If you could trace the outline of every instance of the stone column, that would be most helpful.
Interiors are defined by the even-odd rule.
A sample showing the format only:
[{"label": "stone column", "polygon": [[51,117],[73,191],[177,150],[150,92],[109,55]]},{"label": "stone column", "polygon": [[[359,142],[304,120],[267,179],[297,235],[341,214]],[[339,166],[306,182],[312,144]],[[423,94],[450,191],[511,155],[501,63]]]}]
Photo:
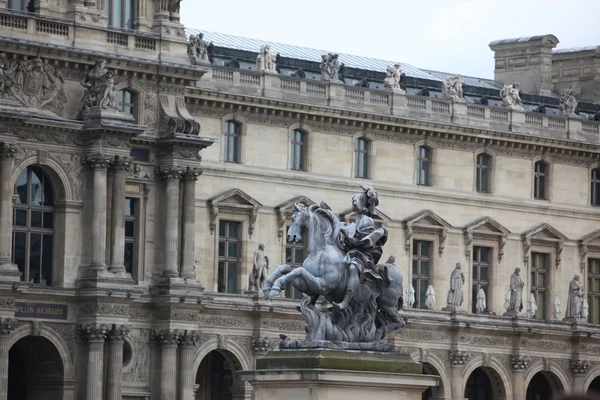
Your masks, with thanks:
[{"label": "stone column", "polygon": [[103,400],[103,369],[104,343],[106,336],[110,329],[107,325],[93,323],[84,325],[81,328],[82,333],[86,338],[88,342],[87,380],[86,383],[86,400]]},{"label": "stone column", "polygon": [[195,331],[185,331],[184,335],[181,336],[180,341],[179,374],[179,383],[178,385],[180,389],[179,400],[194,400],[194,388],[196,371],[193,370],[194,354],[195,348],[199,342],[199,332]]},{"label": "stone column", "polygon": [[525,385],[525,374],[530,364],[531,360],[525,356],[517,355],[511,357],[511,365],[513,372],[513,400],[521,400],[525,398],[527,390],[527,388]]},{"label": "stone column", "polygon": [[109,346],[108,358],[107,379],[107,400],[122,400],[122,379],[123,357],[123,349],[124,337],[129,333],[130,327],[123,325],[114,325],[108,335]]},{"label": "stone column", "polygon": [[583,360],[573,360],[570,362],[570,366],[572,373],[573,381],[571,391],[572,393],[583,394],[585,393],[585,378],[587,374],[591,368],[591,365],[587,361]]},{"label": "stone column", "polygon": [[111,247],[111,260],[109,270],[115,273],[125,273],[124,258],[125,226],[125,210],[126,174],[129,170],[131,166],[131,158],[116,156],[112,162],[113,174],[112,202]]},{"label": "stone column", "polygon": [[179,332],[175,330],[163,330],[155,334],[156,339],[161,347],[160,395],[159,400],[176,400],[177,394],[177,350],[179,339]]},{"label": "stone column", "polygon": [[464,351],[456,350],[450,350],[449,354],[451,378],[451,394],[453,400],[460,400],[464,399],[464,394],[463,379],[464,369],[465,365],[469,358],[469,354]]},{"label": "stone column", "polygon": [[10,341],[10,337],[16,327],[16,323],[17,321],[11,318],[0,318],[0,400],[7,400],[8,385],[9,359]]},{"label": "stone column", "polygon": [[234,382],[231,390],[232,396],[232,400],[252,400],[252,388],[250,384],[246,382],[238,381],[239,382]]},{"label": "stone column", "polygon": [[165,199],[164,210],[165,215],[164,226],[164,264],[163,277],[168,278],[179,277],[177,263],[178,259],[179,207],[179,181],[183,172],[182,168],[174,166],[169,166],[165,167],[161,167],[159,171],[160,176],[166,181]]},{"label": "stone column", "polygon": [[11,276],[19,278],[21,274],[16,265],[12,263],[12,226],[13,220],[12,199],[14,191],[12,179],[13,165],[13,160],[17,150],[14,145],[0,142],[0,275]]},{"label": "stone column", "polygon": [[106,248],[106,229],[107,207],[107,170],[112,159],[108,156],[103,154],[89,154],[86,158],[86,162],[89,168],[93,170],[93,188],[92,211],[92,218],[91,222],[92,230],[92,257],[90,266],[92,270],[106,270],[105,250]]},{"label": "stone column", "polygon": [[198,178],[201,173],[198,169],[188,168],[183,175],[184,184],[183,189],[183,241],[182,261],[180,277],[186,279],[195,279],[195,233],[196,211],[195,202],[196,198],[195,193],[195,185]]}]

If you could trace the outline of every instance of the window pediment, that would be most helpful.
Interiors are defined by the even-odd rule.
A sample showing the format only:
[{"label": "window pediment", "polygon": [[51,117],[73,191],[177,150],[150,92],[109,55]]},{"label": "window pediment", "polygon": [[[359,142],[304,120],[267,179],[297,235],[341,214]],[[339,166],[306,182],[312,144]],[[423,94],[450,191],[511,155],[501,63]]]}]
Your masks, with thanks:
[{"label": "window pediment", "polygon": [[555,264],[557,268],[560,266],[562,253],[564,246],[564,241],[569,240],[566,236],[549,224],[544,223],[539,225],[532,229],[522,234],[522,238],[524,249],[524,264],[528,266],[530,251],[533,244],[544,246],[551,246],[555,247],[556,251]]},{"label": "window pediment", "polygon": [[278,238],[282,238],[284,233],[286,221],[291,218],[293,212],[293,208],[295,204],[300,203],[308,207],[309,206],[315,204],[311,199],[305,196],[297,196],[275,207],[275,211],[277,216],[278,230]]},{"label": "window pediment", "polygon": [[[379,224],[383,226],[391,222],[391,218],[384,213],[380,210],[376,208],[373,218],[374,222]],[[340,213],[339,216],[340,220],[345,222],[349,222],[353,220],[357,217],[356,213],[350,208]]]},{"label": "window pediment", "polygon": [[588,252],[600,253],[600,230],[597,230],[582,237],[578,242],[580,257],[580,269],[582,273],[583,273],[587,265],[587,258]]},{"label": "window pediment", "polygon": [[470,259],[473,245],[473,239],[497,241],[498,243],[498,263],[502,260],[508,235],[510,231],[491,217],[483,217],[464,227],[463,230],[465,237],[465,255],[468,261]]},{"label": "window pediment", "polygon": [[405,251],[409,253],[413,235],[416,231],[418,233],[435,234],[439,236],[439,246],[438,250],[440,255],[442,255],[444,249],[448,231],[452,226],[442,218],[430,210],[424,210],[405,218],[402,222],[405,233]]},{"label": "window pediment", "polygon": [[210,213],[210,230],[212,235],[216,227],[216,222],[220,212],[225,212],[233,214],[238,214],[247,215],[249,219],[248,235],[251,237],[254,232],[258,209],[263,205],[252,197],[239,189],[232,189],[212,198],[207,201]]}]

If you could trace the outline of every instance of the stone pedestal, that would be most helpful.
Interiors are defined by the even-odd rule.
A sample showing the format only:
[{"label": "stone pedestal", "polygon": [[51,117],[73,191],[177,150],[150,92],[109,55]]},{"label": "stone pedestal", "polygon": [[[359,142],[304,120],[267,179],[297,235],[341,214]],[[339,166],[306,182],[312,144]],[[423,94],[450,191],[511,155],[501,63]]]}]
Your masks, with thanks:
[{"label": "stone pedestal", "polygon": [[257,360],[257,371],[241,371],[240,378],[253,386],[255,400],[285,399],[290,400],[335,400],[339,399],[350,400],[390,400],[394,399],[421,400],[422,393],[429,387],[439,385],[437,376],[422,375],[422,365],[415,362],[407,355],[399,353],[385,353],[316,349],[298,350],[277,350],[269,352],[264,358]]}]

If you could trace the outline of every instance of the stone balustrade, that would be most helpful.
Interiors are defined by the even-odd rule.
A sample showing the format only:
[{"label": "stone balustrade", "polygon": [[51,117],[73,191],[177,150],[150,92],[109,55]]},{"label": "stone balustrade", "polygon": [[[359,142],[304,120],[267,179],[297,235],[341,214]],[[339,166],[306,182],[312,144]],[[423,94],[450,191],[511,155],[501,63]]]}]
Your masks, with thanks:
[{"label": "stone balustrade", "polygon": [[500,107],[492,107],[474,104],[456,103],[446,99],[400,94],[389,91],[349,86],[339,83],[310,80],[252,71],[212,66],[212,76],[208,75],[198,82],[197,88],[296,102],[306,104],[328,106],[343,109],[382,114],[433,122],[453,124],[467,127],[528,134],[533,135],[598,143],[600,136],[600,123],[579,118],[570,118],[563,116],[518,111]]}]

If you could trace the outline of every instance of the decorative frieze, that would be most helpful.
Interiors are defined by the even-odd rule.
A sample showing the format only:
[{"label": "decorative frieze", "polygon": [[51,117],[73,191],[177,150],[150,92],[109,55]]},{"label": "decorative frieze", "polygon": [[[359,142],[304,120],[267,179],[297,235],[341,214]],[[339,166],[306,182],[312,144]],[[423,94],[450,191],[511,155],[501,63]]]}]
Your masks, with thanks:
[{"label": "decorative frieze", "polygon": [[201,326],[223,327],[232,328],[251,328],[252,324],[250,320],[242,317],[232,317],[217,315],[200,315],[199,320]]},{"label": "decorative frieze", "polygon": [[79,308],[79,312],[83,315],[96,315],[119,316],[125,317],[129,316],[129,306],[121,304],[97,303],[89,303],[83,305]]},{"label": "decorative frieze", "polygon": [[15,305],[15,299],[13,298],[0,298],[0,309],[5,310],[14,310],[16,306]]},{"label": "decorative frieze", "polygon": [[91,323],[89,324],[81,325],[81,328],[80,328],[82,336],[86,338],[89,342],[96,341],[104,341],[107,335],[111,328],[109,325],[103,324]]},{"label": "decorative frieze", "polygon": [[148,382],[149,378],[150,350],[150,330],[146,329],[138,329],[130,331],[129,339],[133,348],[133,360],[130,367],[124,371],[123,377],[125,381],[134,382]]},{"label": "decorative frieze", "polygon": [[187,310],[171,309],[169,310],[159,310],[155,311],[153,317],[157,320],[163,320],[167,321],[172,320],[180,321],[195,322],[200,320],[200,316],[198,311]]},{"label": "decorative frieze", "polygon": [[265,329],[277,330],[281,332],[305,332],[305,323],[301,321],[282,320],[268,319],[262,319],[261,322],[261,327]]},{"label": "decorative frieze", "polygon": [[517,356],[511,356],[510,362],[511,366],[514,371],[522,371],[527,370],[531,363],[531,359],[530,358],[526,356],[519,355]]},{"label": "decorative frieze", "polygon": [[451,366],[464,366],[468,360],[469,360],[470,356],[467,352],[458,350],[452,350],[447,354],[449,354],[449,358]]},{"label": "decorative frieze", "polygon": [[584,375],[588,373],[591,368],[591,366],[587,361],[583,360],[571,360],[570,363],[570,368],[573,373],[573,374],[580,375]]},{"label": "decorative frieze", "polygon": [[395,336],[401,338],[411,340],[430,342],[435,341],[445,341],[449,339],[449,335],[445,332],[426,330],[406,329],[402,329],[395,332]]},{"label": "decorative frieze", "polygon": [[75,345],[77,338],[77,326],[73,324],[57,323],[45,323],[45,327],[46,326],[57,334],[61,339],[65,345],[67,349],[72,361],[75,357]]},{"label": "decorative frieze", "polygon": [[543,340],[529,340],[525,339],[521,341],[521,347],[525,349],[541,351],[558,352],[566,352],[571,350],[571,346],[568,342],[563,342]]}]

